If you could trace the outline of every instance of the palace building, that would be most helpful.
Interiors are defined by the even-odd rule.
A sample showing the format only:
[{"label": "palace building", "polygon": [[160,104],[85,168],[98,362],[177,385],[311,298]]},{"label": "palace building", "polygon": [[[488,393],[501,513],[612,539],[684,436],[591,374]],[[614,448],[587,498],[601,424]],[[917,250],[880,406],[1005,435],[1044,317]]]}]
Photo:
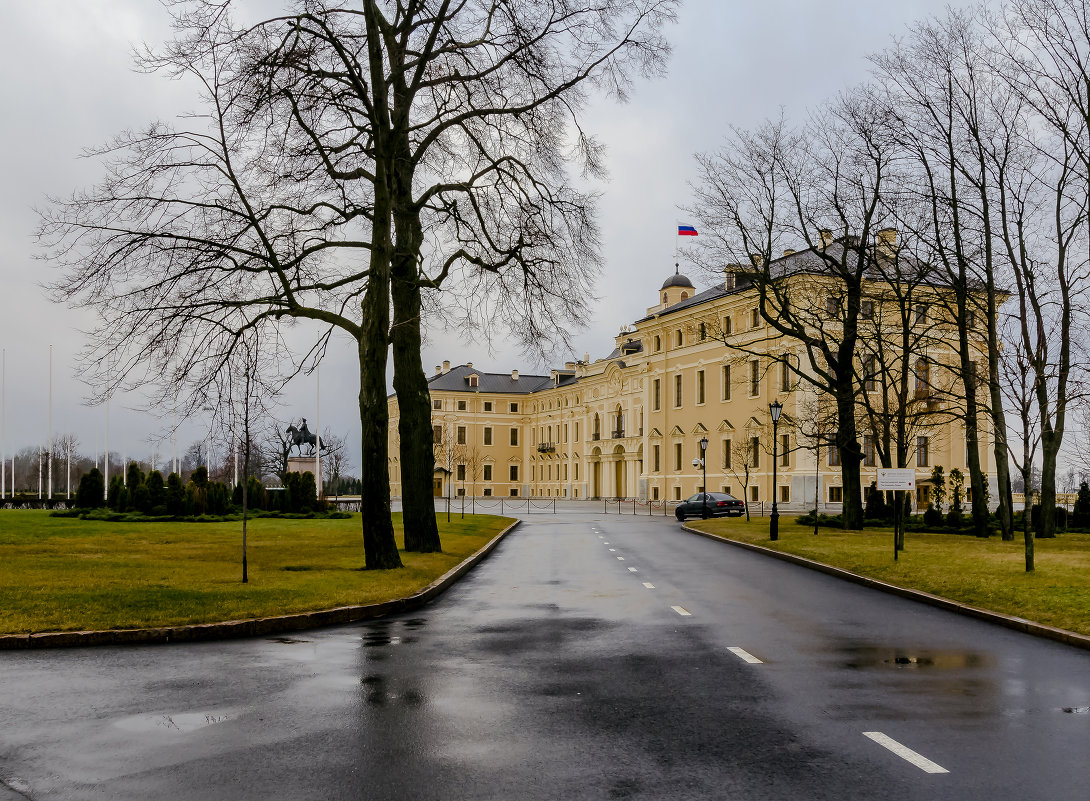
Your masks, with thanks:
[{"label": "palace building", "polygon": [[[823,511],[837,512],[843,497],[838,453],[815,423],[820,405],[819,393],[784,364],[785,341],[772,336],[758,310],[756,290],[729,271],[721,285],[701,291],[677,271],[666,279],[645,315],[621,329],[608,356],[569,362],[545,375],[488,372],[467,364],[438,366],[429,381],[435,449],[435,495],[534,498],[680,500],[702,489],[701,440],[707,439],[705,462],[708,491],[725,491],[753,503],[777,501],[794,509],[813,508],[816,494]],[[928,478],[934,465],[966,469],[964,430],[956,415],[942,414],[928,388],[950,351],[937,346],[917,366],[915,395],[924,409],[936,409],[935,419],[922,426],[916,413],[911,462],[920,481]],[[390,396],[391,493],[400,495],[396,397]],[[861,423],[863,486],[869,486],[877,471],[874,444]],[[773,487],[773,432],[768,405],[776,399],[784,406],[775,442],[777,486]],[[991,449],[981,446],[981,462],[995,492]],[[916,503],[927,503],[926,480],[917,492]],[[806,256],[787,251],[784,260]]]}]

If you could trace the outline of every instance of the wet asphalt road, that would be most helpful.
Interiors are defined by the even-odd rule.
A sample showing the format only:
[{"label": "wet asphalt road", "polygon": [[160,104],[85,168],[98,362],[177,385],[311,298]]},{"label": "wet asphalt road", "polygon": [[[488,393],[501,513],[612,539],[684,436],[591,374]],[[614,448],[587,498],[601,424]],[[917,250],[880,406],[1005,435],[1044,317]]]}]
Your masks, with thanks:
[{"label": "wet asphalt road", "polygon": [[0,801],[27,799],[818,799],[1090,799],[1090,714],[1062,710],[1090,706],[1090,654],[872,591],[680,531],[672,519],[572,513],[531,516],[484,562],[437,602],[411,615],[282,638],[181,646],[0,653]]}]

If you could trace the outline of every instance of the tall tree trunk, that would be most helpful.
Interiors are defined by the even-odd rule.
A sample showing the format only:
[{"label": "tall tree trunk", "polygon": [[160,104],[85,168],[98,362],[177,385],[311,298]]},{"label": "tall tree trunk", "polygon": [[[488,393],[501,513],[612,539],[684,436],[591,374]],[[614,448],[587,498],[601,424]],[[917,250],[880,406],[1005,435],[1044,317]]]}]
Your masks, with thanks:
[{"label": "tall tree trunk", "polygon": [[398,243],[393,264],[391,281],[394,317],[391,333],[394,367],[394,385],[400,412],[399,425],[405,546],[407,551],[440,552],[441,547],[433,501],[432,486],[435,465],[431,421],[431,405],[427,379],[421,361],[421,303],[415,254],[418,248],[401,244],[402,233],[399,225]]},{"label": "tall tree trunk", "polygon": [[1042,425],[1041,436],[1041,450],[1042,454],[1041,475],[1040,512],[1041,517],[1040,538],[1054,538],[1056,534],[1056,464],[1060,441],[1050,426]]},{"label": "tall tree trunk", "polygon": [[838,377],[836,390],[837,410],[837,421],[836,444],[840,454],[842,478],[842,522],[845,530],[861,530],[863,526],[862,488],[860,474],[861,450],[857,440],[855,420],[855,401],[852,375],[845,379]]},{"label": "tall tree trunk", "polygon": [[964,298],[959,298],[958,318],[960,361],[961,366],[963,394],[965,403],[965,428],[966,458],[970,482],[971,512],[975,536],[988,537],[988,509],[985,501],[984,478],[980,463],[979,440],[979,409],[976,397],[977,383],[977,376],[971,356],[975,351],[971,350],[968,338]]}]

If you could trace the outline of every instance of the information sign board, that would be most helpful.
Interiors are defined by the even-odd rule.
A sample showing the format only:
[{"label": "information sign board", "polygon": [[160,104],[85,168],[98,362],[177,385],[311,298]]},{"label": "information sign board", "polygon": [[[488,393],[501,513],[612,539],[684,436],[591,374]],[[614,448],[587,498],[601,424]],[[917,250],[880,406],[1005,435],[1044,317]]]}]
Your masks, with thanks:
[{"label": "information sign board", "polygon": [[915,468],[878,468],[877,473],[876,490],[914,490],[916,486]]}]

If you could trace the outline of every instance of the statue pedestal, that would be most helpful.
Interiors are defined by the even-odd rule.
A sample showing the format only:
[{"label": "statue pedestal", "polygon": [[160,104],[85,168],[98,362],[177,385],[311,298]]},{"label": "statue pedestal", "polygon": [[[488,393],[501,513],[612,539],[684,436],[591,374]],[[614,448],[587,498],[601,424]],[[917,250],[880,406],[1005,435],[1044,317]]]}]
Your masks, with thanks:
[{"label": "statue pedestal", "polygon": [[316,474],[316,460],[314,456],[289,456],[287,460],[287,472],[297,472],[301,474],[307,472]]}]

